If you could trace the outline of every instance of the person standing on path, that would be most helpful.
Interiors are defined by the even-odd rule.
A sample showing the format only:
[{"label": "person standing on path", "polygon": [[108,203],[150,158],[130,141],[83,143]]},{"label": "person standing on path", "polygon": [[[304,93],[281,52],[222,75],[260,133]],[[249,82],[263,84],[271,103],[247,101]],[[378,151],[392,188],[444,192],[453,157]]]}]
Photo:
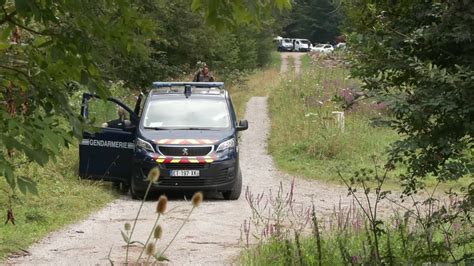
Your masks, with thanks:
[{"label": "person standing on path", "polygon": [[196,73],[193,79],[193,82],[214,82],[214,78],[210,72],[208,67],[207,64],[204,63],[201,70]]}]

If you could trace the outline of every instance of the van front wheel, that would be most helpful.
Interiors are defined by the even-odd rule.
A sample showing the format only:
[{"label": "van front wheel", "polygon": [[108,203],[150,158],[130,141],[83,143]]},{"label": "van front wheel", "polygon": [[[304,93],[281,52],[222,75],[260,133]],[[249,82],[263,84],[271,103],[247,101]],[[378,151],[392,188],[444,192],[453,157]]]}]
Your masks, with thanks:
[{"label": "van front wheel", "polygon": [[227,200],[237,200],[240,196],[242,188],[242,177],[241,170],[239,169],[234,185],[232,189],[233,190],[223,192],[224,199]]}]

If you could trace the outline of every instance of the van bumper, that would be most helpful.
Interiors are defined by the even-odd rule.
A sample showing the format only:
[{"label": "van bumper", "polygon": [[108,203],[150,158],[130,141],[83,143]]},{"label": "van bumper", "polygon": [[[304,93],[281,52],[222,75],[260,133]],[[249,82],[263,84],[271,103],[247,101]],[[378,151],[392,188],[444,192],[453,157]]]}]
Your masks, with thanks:
[{"label": "van bumper", "polygon": [[[145,191],[149,183],[147,179],[148,172],[155,167],[159,167],[160,171],[160,176],[158,182],[153,184],[151,188],[154,191],[184,192],[201,191],[221,192],[233,190],[232,189],[235,182],[238,170],[238,161],[235,157],[227,160],[215,161],[211,163],[167,163],[159,164],[152,160],[136,160],[134,163],[133,176],[137,191],[138,190]],[[194,170],[199,171],[199,176],[172,176],[171,172],[175,170]]]}]

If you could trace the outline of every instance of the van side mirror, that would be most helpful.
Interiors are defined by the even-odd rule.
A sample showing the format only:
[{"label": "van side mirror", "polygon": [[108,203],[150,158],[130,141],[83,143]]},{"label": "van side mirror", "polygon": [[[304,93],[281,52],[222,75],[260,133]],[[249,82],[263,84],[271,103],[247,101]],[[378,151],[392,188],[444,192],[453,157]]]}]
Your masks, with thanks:
[{"label": "van side mirror", "polygon": [[240,122],[239,120],[239,124],[236,128],[237,131],[243,131],[248,129],[248,121],[246,120],[241,120]]}]

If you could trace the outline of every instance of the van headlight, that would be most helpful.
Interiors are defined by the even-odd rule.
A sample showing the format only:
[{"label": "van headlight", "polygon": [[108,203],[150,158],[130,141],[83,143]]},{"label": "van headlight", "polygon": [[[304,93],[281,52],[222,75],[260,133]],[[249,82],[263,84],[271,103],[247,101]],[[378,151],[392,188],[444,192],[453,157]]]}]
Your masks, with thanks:
[{"label": "van headlight", "polygon": [[139,138],[137,138],[136,141],[136,147],[137,147],[144,150],[149,152],[153,152],[154,153],[155,151],[153,147],[149,142]]},{"label": "van headlight", "polygon": [[222,152],[230,150],[235,148],[235,143],[236,145],[234,138],[230,139],[221,143],[218,147],[216,151],[217,152]]}]

